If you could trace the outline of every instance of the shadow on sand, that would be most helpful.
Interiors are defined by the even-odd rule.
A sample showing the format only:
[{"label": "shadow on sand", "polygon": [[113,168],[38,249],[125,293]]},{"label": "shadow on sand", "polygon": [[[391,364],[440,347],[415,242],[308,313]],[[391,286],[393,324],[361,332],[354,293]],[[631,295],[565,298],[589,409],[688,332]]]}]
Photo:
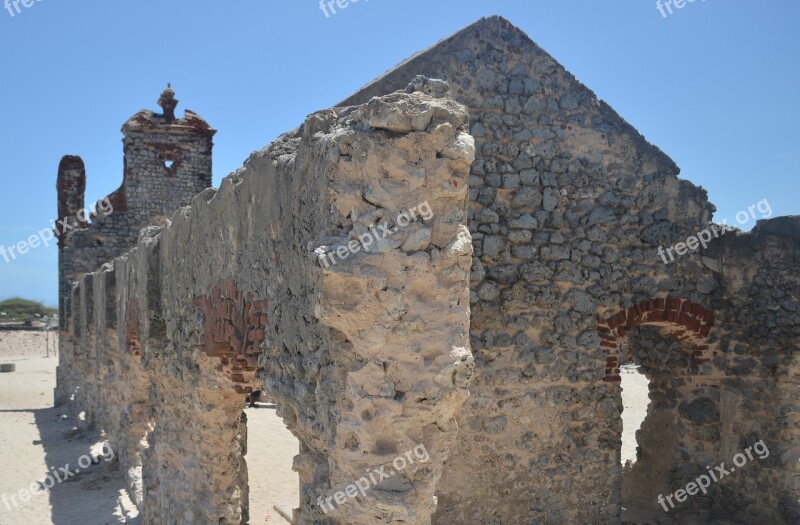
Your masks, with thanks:
[{"label": "shadow on sand", "polygon": [[51,513],[51,524],[56,525],[98,525],[128,523],[117,510],[120,494],[124,487],[124,482],[113,452],[109,449],[94,445],[100,441],[99,433],[80,429],[76,418],[64,415],[65,407],[33,409],[0,410],[0,414],[19,413],[32,413],[41,438],[29,444],[43,447],[46,470],[35,473],[33,479],[18,479],[18,491],[28,491],[35,486],[36,492],[24,502],[20,499],[20,492],[7,495],[7,502],[0,503],[2,514],[13,518],[15,509],[43,505],[39,498],[48,497]]}]

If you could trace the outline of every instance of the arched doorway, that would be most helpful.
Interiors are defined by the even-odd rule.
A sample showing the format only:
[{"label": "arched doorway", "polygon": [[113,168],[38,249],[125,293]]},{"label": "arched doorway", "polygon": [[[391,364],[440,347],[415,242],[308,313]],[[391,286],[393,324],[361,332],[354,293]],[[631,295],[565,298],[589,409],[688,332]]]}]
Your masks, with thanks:
[{"label": "arched doorway", "polygon": [[[680,501],[666,499],[697,475],[704,464],[717,455],[719,426],[719,389],[710,363],[713,353],[706,341],[714,322],[714,315],[703,307],[687,300],[668,297],[642,302],[598,321],[598,330],[606,356],[605,381],[620,383],[623,397],[623,433],[620,440],[627,453],[620,452],[624,464],[620,478],[622,521],[633,525],[675,519],[678,514],[690,515],[701,514],[711,506],[711,492]],[[630,453],[631,425],[640,426],[635,432],[635,454]],[[630,417],[638,410],[639,418]]]}]

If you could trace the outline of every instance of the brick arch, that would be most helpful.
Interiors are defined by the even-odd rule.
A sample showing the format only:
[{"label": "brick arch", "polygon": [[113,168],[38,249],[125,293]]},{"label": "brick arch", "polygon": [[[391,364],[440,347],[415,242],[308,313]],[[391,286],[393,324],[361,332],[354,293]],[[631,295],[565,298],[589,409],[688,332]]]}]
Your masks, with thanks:
[{"label": "brick arch", "polygon": [[665,298],[643,301],[634,306],[622,310],[613,316],[598,318],[597,330],[602,340],[601,347],[608,353],[605,372],[604,381],[611,382],[621,382],[619,367],[619,353],[621,345],[627,343],[627,334],[641,324],[671,329],[667,336],[681,342],[686,342],[693,345],[692,358],[697,363],[709,362],[708,345],[704,344],[715,321],[715,315],[703,307],[684,299],[669,297]]},{"label": "brick arch", "polygon": [[203,314],[203,328],[198,347],[205,354],[219,359],[217,370],[224,373],[230,380],[233,390],[239,394],[248,394],[263,388],[257,378],[261,370],[258,366],[258,357],[261,352],[260,344],[266,335],[268,303],[266,299],[262,300],[255,299],[252,294],[244,295],[232,279],[222,279],[213,286],[209,295],[195,298],[193,303]]}]

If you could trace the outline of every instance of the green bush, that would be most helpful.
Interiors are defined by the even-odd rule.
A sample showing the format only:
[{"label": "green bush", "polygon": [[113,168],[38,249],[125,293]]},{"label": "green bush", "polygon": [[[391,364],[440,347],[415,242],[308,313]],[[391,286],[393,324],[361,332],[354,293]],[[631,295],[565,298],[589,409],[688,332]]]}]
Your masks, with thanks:
[{"label": "green bush", "polygon": [[57,309],[46,306],[39,302],[24,299],[16,297],[0,301],[0,322],[9,321],[31,321],[39,319],[39,317],[52,316],[58,314]]}]

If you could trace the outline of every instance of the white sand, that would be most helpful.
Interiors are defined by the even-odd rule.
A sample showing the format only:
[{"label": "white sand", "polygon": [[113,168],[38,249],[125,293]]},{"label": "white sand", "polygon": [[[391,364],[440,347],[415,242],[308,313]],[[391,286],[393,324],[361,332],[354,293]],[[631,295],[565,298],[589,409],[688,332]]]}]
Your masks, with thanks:
[{"label": "white sand", "polygon": [[636,433],[641,426],[646,416],[649,403],[649,381],[637,365],[624,365],[619,369],[622,380],[623,422],[623,430],[621,460],[623,466],[629,459],[632,463],[636,463]]},{"label": "white sand", "polygon": [[292,470],[293,458],[299,451],[299,442],[286,428],[281,419],[275,413],[274,405],[260,404],[259,408],[247,408],[248,424],[248,452],[246,459],[248,465],[250,492],[250,524],[282,524],[287,523],[272,508],[277,504],[292,509],[299,507],[299,475]]},{"label": "white sand", "polygon": [[55,470],[63,478],[61,466],[71,471],[80,470],[76,462],[97,442],[96,436],[85,436],[74,431],[75,422],[61,417],[61,411],[52,407],[57,359],[53,356],[46,358],[46,334],[41,332],[0,332],[0,363],[16,363],[16,372],[0,374],[0,462],[2,469],[0,476],[0,525],[40,524],[69,525],[73,524],[98,525],[122,523],[117,507],[118,493],[124,487],[120,474],[106,472],[105,463],[93,466],[61,483],[56,483],[49,493],[40,490],[31,496],[19,491],[29,491],[32,484],[45,480],[49,472]]}]

